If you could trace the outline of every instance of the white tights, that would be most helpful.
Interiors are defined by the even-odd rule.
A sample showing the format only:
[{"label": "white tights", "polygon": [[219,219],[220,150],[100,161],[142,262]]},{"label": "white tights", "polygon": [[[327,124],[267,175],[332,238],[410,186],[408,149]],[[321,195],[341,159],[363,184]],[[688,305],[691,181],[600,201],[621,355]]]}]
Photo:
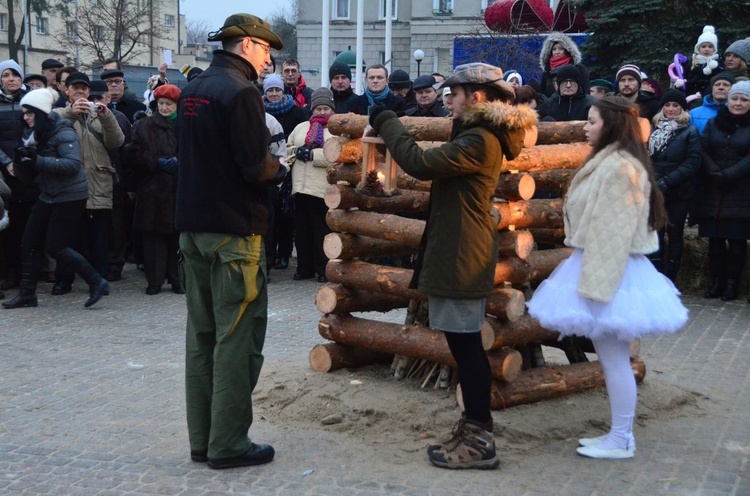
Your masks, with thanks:
[{"label": "white tights", "polygon": [[629,342],[618,340],[615,336],[606,335],[593,341],[594,346],[603,370],[611,409],[611,429],[608,435],[602,438],[597,445],[602,449],[627,449],[634,444],[632,429],[637,399],[636,385],[630,362]]}]

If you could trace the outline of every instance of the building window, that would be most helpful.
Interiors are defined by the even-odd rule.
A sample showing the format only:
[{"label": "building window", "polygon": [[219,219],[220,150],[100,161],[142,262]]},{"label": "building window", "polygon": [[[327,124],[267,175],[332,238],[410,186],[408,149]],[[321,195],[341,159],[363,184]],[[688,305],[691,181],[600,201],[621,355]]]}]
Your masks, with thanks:
[{"label": "building window", "polygon": [[483,11],[487,9],[489,2],[490,4],[489,0],[481,0],[481,10]]},{"label": "building window", "polygon": [[332,4],[332,13],[331,18],[335,20],[338,19],[349,19],[350,15],[350,0],[334,0]]},{"label": "building window", "polygon": [[66,37],[69,39],[75,39],[77,35],[77,23],[75,22],[66,22]]},{"label": "building window", "polygon": [[38,17],[36,19],[36,32],[37,34],[41,34],[43,35],[48,34],[48,18]]},{"label": "building window", "polygon": [[433,0],[433,14],[440,15],[448,15],[453,13],[453,0]]},{"label": "building window", "polygon": [[4,13],[0,13],[0,30],[3,31],[7,31],[8,27],[8,15]]},{"label": "building window", "polygon": [[104,26],[100,25],[95,25],[93,31],[93,37],[95,40],[100,41],[104,40]]},{"label": "building window", "polygon": [[[386,16],[386,6],[387,8],[386,0],[379,0],[379,13],[378,20],[385,20]],[[393,5],[392,10],[392,20],[397,20],[398,0],[391,0]]]},{"label": "building window", "polygon": [[164,21],[165,26],[168,27],[174,27],[175,21],[175,16],[170,14],[165,14]]}]

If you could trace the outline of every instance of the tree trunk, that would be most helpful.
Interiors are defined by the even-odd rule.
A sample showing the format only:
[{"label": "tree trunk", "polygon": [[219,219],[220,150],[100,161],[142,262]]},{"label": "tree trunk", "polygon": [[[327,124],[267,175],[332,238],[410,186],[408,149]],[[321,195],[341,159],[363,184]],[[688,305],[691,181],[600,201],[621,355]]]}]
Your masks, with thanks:
[{"label": "tree trunk", "polygon": [[380,213],[419,213],[428,211],[430,196],[428,192],[404,189],[394,196],[381,197],[368,195],[352,187],[340,184],[336,184],[329,187],[324,196],[324,200],[329,209],[335,209],[348,210],[354,208],[364,211],[372,211]]},{"label": "tree trunk", "polygon": [[562,244],[565,237],[564,228],[529,228],[528,231],[532,234],[534,241],[538,244]]},{"label": "tree trunk", "polygon": [[526,301],[523,292],[512,288],[496,288],[487,300],[486,309],[486,313],[495,316],[499,319],[505,321],[517,321],[524,315]]},{"label": "tree trunk", "polygon": [[[410,289],[409,285],[413,275],[413,270],[386,266],[358,261],[329,260],[326,269],[326,277],[330,282],[342,284],[348,287],[375,293],[381,293],[424,302],[428,299],[427,295],[415,289]],[[525,300],[521,292],[511,288],[498,288],[487,299],[487,313],[505,320],[511,320],[519,318],[523,313]]]},{"label": "tree trunk", "polygon": [[533,250],[535,239],[529,231],[514,231],[502,231],[498,233],[499,247],[499,253],[505,257],[516,257],[526,260]]},{"label": "tree trunk", "polygon": [[531,177],[535,180],[537,190],[544,191],[559,192],[560,196],[564,196],[564,194],[567,190],[571,181],[577,170],[573,169],[552,169],[554,170],[549,170],[530,172]]},{"label": "tree trunk", "polygon": [[514,202],[494,203],[493,205],[500,215],[500,221],[497,226],[497,230],[501,230],[513,226],[517,228],[539,227],[554,228],[558,228],[563,226],[563,218],[562,211],[563,199],[539,199]]},{"label": "tree trunk", "polygon": [[336,314],[342,314],[354,312],[367,312],[371,311],[386,312],[399,308],[405,308],[409,305],[410,299],[402,296],[349,288],[339,284],[332,285],[328,284],[319,288],[315,298],[315,304],[319,311],[325,314],[331,313]]},{"label": "tree trunk", "polygon": [[538,134],[537,143],[546,145],[571,143],[580,142],[586,142],[586,137],[583,128],[587,121],[567,121],[563,122],[538,122]]},{"label": "tree trunk", "polygon": [[323,249],[326,255],[329,259],[346,259],[372,257],[406,255],[418,253],[418,244],[412,244],[360,235],[334,232],[327,235],[324,239]]},{"label": "tree trunk", "polygon": [[481,329],[482,342],[485,350],[496,349],[507,346],[515,348],[533,343],[547,342],[555,340],[559,337],[559,333],[545,329],[539,323],[539,322],[528,314],[523,314],[520,318],[514,321],[504,321],[500,319],[491,317],[487,317],[484,324]]},{"label": "tree trunk", "polygon": [[512,174],[514,173],[504,173],[500,175],[497,187],[495,191],[495,196],[508,201],[528,200],[533,197],[536,187],[533,177],[524,173]]},{"label": "tree trunk", "polygon": [[[587,362],[556,367],[538,367],[521,372],[514,382],[508,383],[496,380],[492,382],[491,397],[491,409],[499,410],[523,404],[528,404],[544,400],[550,399],[604,386],[604,379],[599,362]],[[638,358],[632,361],[631,366],[637,383],[642,382],[646,372],[644,361]],[[463,408],[462,390],[458,386],[456,395],[459,405]]]},{"label": "tree trunk", "polygon": [[494,284],[499,285],[507,282],[513,285],[520,285],[528,283],[536,284],[546,279],[557,266],[557,265],[570,256],[572,252],[572,248],[560,248],[545,250],[533,251],[525,261],[514,257],[502,258],[495,267]]},{"label": "tree trunk", "polygon": [[[357,187],[361,180],[361,162],[350,164],[342,164],[334,163],[328,167],[326,171],[328,184],[334,184],[345,183],[353,187]],[[405,173],[399,168],[397,174],[397,188],[400,190],[405,190],[430,191],[430,181],[420,181]]]},{"label": "tree trunk", "polygon": [[383,214],[372,212],[333,210],[329,210],[326,216],[327,225],[334,231],[367,236],[395,241],[412,246],[418,246],[424,230],[425,221],[407,218],[392,214]]},{"label": "tree trunk", "polygon": [[[442,333],[420,325],[401,325],[354,317],[350,315],[326,315],[319,320],[319,332],[322,337],[340,344],[381,352],[401,355],[417,359],[436,362],[456,369],[457,365]],[[498,350],[487,355],[490,362],[493,378],[500,380],[512,380],[519,375],[521,357],[516,350]]]},{"label": "tree trunk", "polygon": [[504,164],[503,171],[509,171],[527,172],[556,169],[577,169],[583,164],[586,158],[591,153],[591,147],[585,143],[572,143],[568,144],[561,144],[538,146],[531,148],[524,148],[521,154],[515,159]]},{"label": "tree trunk", "polygon": [[309,361],[311,368],[317,372],[330,372],[344,368],[358,368],[377,363],[389,363],[394,355],[385,353],[348,346],[344,346],[336,343],[327,343],[325,344],[319,344],[313,347],[309,354]]}]

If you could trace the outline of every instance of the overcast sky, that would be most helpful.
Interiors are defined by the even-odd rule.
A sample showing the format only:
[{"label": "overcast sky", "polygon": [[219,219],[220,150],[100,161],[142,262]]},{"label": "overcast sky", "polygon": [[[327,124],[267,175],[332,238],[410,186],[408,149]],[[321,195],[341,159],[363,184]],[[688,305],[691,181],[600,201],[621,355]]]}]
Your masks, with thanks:
[{"label": "overcast sky", "polygon": [[186,22],[198,20],[205,20],[211,31],[215,30],[221,27],[228,16],[237,13],[249,13],[260,17],[266,19],[278,11],[283,8],[287,8],[291,2],[290,0],[266,0],[262,1],[232,0],[220,0],[216,1],[206,0],[182,0],[180,3],[180,10],[181,14],[185,15]]}]

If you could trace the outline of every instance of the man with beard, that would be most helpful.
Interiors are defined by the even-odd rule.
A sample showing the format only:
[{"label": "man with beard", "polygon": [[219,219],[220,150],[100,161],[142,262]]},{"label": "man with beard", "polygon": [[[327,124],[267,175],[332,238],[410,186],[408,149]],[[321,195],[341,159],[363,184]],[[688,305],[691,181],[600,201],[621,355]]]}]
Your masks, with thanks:
[{"label": "man with beard", "polygon": [[640,117],[647,118],[650,122],[660,109],[660,102],[652,95],[645,92],[641,91],[642,75],[639,67],[633,64],[626,64],[619,69],[616,74],[617,94],[632,103],[637,105],[640,110]]}]

